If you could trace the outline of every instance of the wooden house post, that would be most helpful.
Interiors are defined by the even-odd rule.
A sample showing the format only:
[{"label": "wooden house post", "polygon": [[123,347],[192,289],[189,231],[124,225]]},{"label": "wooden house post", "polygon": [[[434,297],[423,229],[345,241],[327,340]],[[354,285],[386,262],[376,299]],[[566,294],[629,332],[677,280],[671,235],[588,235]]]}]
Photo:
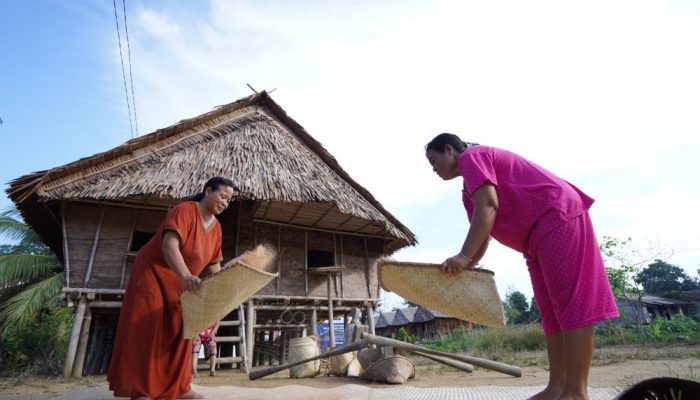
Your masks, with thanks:
[{"label": "wooden house post", "polygon": [[64,377],[69,378],[73,372],[73,368],[81,330],[87,302],[85,296],[81,296],[77,308],[69,341],[64,370]]},{"label": "wooden house post", "polygon": [[72,372],[72,377],[82,377],[84,364],[88,342],[89,341],[91,322],[91,307],[87,306],[84,314],[75,360]]},{"label": "wooden house post", "polygon": [[255,335],[254,332],[255,319],[254,300],[249,298],[247,305],[246,332],[246,337],[248,341],[246,347],[247,353],[247,357],[248,367],[249,369],[252,365],[254,350]]}]

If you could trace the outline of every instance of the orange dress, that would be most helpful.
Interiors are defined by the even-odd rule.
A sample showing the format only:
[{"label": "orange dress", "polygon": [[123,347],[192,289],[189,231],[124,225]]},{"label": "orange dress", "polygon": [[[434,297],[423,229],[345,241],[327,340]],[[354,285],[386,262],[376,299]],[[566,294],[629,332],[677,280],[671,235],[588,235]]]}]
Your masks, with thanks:
[{"label": "orange dress", "polygon": [[117,397],[132,397],[145,396],[152,399],[174,399],[191,390],[191,340],[183,338],[183,324],[180,297],[183,287],[175,273],[166,263],[161,249],[164,233],[172,230],[180,236],[180,251],[189,270],[193,275],[197,275],[208,265],[222,260],[221,243],[221,227],[217,220],[205,231],[196,202],[188,201],[175,206],[167,215],[153,238],[139,251],[134,263],[121,310],[108,375],[109,387]]}]

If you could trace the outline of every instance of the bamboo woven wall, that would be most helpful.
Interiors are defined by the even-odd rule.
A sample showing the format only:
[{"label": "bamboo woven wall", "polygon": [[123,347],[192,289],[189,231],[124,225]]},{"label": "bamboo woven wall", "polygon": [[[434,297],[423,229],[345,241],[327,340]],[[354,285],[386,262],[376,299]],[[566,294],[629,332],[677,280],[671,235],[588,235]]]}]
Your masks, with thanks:
[{"label": "bamboo woven wall", "polygon": [[[234,258],[238,246],[238,254],[260,243],[268,243],[280,253],[280,281],[274,280],[258,293],[262,295],[306,296],[306,279],[308,279],[308,296],[327,297],[327,281],[325,275],[305,274],[306,249],[335,252],[336,265],[342,264],[347,268],[332,287],[334,298],[357,298],[379,298],[376,261],[382,255],[383,245],[382,239],[336,234],[325,232],[253,222],[255,201],[234,202],[219,218],[222,225],[222,244],[225,261]],[[66,207],[66,230],[68,242],[71,287],[83,287],[96,234],[102,214],[102,221],[87,288],[124,289],[128,283],[133,257],[125,258],[133,231],[155,233],[166,214],[165,210],[138,209],[83,203],[69,203]],[[125,276],[122,283],[122,269]]]}]

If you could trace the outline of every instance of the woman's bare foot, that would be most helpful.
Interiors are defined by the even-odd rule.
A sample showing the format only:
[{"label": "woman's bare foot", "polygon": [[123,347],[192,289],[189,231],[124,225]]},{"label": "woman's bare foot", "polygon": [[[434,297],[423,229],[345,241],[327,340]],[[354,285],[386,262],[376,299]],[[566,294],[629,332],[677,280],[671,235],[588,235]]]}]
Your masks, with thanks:
[{"label": "woman's bare foot", "polygon": [[214,371],[210,371],[209,375],[210,377],[214,377],[216,376],[216,372]]},{"label": "woman's bare foot", "polygon": [[190,391],[178,397],[180,399],[205,399],[208,398],[204,395],[193,390],[190,390]]},{"label": "woman's bare foot", "polygon": [[559,398],[563,390],[557,388],[553,388],[548,385],[544,390],[528,398],[528,400],[554,400]]}]

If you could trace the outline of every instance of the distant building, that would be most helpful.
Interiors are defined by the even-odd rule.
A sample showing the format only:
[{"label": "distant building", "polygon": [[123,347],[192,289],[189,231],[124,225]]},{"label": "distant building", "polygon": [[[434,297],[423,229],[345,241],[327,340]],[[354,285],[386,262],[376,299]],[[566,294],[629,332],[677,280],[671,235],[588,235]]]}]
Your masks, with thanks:
[{"label": "distant building", "polygon": [[674,315],[679,314],[691,316],[696,315],[695,307],[693,301],[673,299],[647,295],[643,295],[640,299],[636,297],[632,297],[628,300],[618,295],[617,304],[618,308],[621,312],[629,321],[640,321],[643,323],[649,323],[653,320],[660,317],[667,319],[671,319]]},{"label": "distant building", "polygon": [[422,307],[407,307],[395,311],[382,313],[376,318],[375,327],[376,334],[387,337],[396,338],[400,329],[403,327],[406,331],[408,335],[414,335],[418,338],[429,340],[439,339],[449,335],[460,326],[467,330],[473,329],[470,322],[461,320],[439,312]]}]

